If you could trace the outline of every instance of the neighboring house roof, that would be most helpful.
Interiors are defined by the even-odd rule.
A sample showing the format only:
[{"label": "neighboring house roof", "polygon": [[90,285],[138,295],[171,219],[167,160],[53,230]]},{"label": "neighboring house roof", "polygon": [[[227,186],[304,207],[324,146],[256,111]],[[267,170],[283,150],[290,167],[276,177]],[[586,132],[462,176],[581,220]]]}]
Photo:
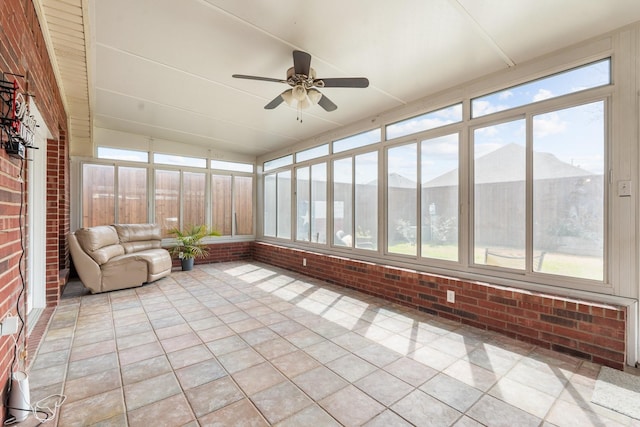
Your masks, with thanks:
[{"label": "neighboring house roof", "polygon": [[416,188],[416,182],[401,175],[396,173],[392,173],[388,175],[387,184],[388,186],[394,188]]},{"label": "neighboring house roof", "polygon": [[[479,184],[522,181],[524,179],[525,147],[518,144],[510,143],[475,160],[474,165],[476,178],[474,183]],[[543,152],[534,152],[534,165],[536,173],[536,179],[548,179],[587,176],[592,176],[597,174],[562,161],[552,154]],[[442,187],[456,185],[458,181],[458,169],[456,168],[439,176],[424,184],[424,187]]]}]

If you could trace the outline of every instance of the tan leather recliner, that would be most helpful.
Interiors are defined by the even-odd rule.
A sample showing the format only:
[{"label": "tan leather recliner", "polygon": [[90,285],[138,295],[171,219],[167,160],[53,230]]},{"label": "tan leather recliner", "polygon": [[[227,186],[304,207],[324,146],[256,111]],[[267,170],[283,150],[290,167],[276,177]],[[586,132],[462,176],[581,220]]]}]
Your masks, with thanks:
[{"label": "tan leather recliner", "polygon": [[157,280],[170,274],[172,264],[171,257],[167,250],[161,248],[161,234],[160,227],[154,224],[120,224],[111,226],[99,226],[79,229],[75,233],[71,233],[69,238],[70,250],[74,265],[82,282],[92,293],[96,293],[139,286],[146,282]]}]

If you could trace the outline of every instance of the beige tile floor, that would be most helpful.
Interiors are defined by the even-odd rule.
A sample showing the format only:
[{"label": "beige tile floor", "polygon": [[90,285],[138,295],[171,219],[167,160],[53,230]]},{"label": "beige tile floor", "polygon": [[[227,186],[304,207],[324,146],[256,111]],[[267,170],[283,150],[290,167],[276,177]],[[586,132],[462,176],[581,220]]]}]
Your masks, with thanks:
[{"label": "beige tile floor", "polygon": [[[562,426],[640,426],[639,421],[589,403],[600,366],[396,305],[383,300],[260,263],[224,263],[198,266],[192,272],[175,271],[170,277],[140,288],[89,296],[78,282],[70,283],[53,316],[30,369],[31,403],[57,392],[67,397],[52,425],[65,426],[340,426]],[[32,415],[21,426],[38,424]]]}]

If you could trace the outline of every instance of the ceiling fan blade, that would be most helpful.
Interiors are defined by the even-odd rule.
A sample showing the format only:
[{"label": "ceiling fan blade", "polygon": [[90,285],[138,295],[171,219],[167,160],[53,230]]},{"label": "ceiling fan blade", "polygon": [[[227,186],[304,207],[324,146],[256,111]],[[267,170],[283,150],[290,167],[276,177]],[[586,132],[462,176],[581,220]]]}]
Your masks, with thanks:
[{"label": "ceiling fan blade", "polygon": [[310,69],[311,55],[307,53],[302,51],[294,50],[293,53],[293,58],[295,74],[301,74],[307,76],[309,76]]},{"label": "ceiling fan blade", "polygon": [[369,79],[362,77],[354,77],[352,78],[338,78],[316,79],[314,81],[314,86],[318,82],[323,82],[318,84],[318,87],[344,87],[361,88],[365,88],[369,86]]},{"label": "ceiling fan blade", "polygon": [[319,104],[325,111],[329,112],[333,111],[337,109],[337,105],[335,104],[324,95],[322,95],[322,96],[318,102],[318,106]]},{"label": "ceiling fan blade", "polygon": [[265,81],[281,83],[287,83],[287,81],[285,80],[272,78],[255,76],[248,75],[234,74],[231,76],[235,78],[254,80]]},{"label": "ceiling fan blade", "polygon": [[264,109],[269,109],[267,110],[274,109],[281,104],[284,100],[285,99],[281,96],[283,95],[279,95],[271,101],[266,105],[265,104]]}]

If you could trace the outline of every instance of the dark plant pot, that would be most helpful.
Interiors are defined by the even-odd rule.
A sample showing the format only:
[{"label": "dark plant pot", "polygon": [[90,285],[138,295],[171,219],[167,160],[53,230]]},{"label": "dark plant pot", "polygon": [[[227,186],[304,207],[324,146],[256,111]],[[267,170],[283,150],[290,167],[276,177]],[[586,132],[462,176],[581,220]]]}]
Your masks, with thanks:
[{"label": "dark plant pot", "polygon": [[185,271],[190,271],[193,269],[194,263],[194,258],[185,258],[181,259],[182,270]]}]

